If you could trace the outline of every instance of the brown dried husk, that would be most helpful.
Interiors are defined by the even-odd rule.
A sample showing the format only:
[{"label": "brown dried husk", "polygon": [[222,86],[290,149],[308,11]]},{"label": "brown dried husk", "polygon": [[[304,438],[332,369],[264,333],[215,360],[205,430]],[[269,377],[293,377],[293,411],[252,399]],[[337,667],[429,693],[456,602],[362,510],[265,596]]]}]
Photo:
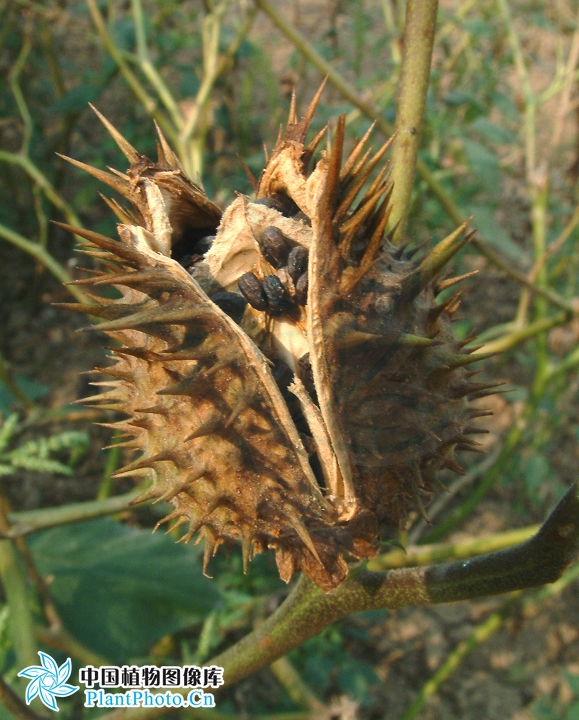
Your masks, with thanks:
[{"label": "brown dried husk", "polygon": [[[104,267],[79,284],[115,286],[122,295],[116,300],[93,295],[96,305],[66,305],[105,319],[95,328],[108,334],[121,345],[112,349],[114,364],[95,371],[113,378],[101,384],[110,389],[88,400],[99,408],[122,411],[129,417],[112,425],[140,455],[116,475],[151,479],[141,499],[170,502],[175,508],[164,520],[186,525],[182,540],[188,542],[197,532],[205,541],[204,570],[219,546],[241,542],[244,567],[254,554],[274,548],[280,575],[287,582],[296,571],[303,571],[326,592],[338,586],[348,574],[348,560],[372,557],[378,551],[381,528],[401,526],[410,506],[422,508],[437,486],[436,473],[441,467],[462,471],[454,458],[455,449],[477,449],[469,422],[480,412],[469,409],[467,396],[488,393],[490,388],[472,382],[467,366],[478,359],[455,339],[449,323],[458,301],[436,304],[438,274],[468,239],[461,227],[424,256],[392,245],[384,236],[391,188],[383,168],[360,200],[355,200],[388,147],[363,155],[367,134],[343,163],[344,117],[340,118],[331,145],[310,171],[309,166],[321,133],[307,146],[305,136],[321,90],[299,123],[293,105],[286,133],[277,143],[256,186],[258,198],[290,198],[300,211],[291,216],[241,195],[223,213],[186,176],[178,160],[160,133],[157,164],[141,155],[101,116],[131,164],[126,174],[106,172],[72,161],[121,193],[134,204],[132,212],[109,200],[119,219],[119,242],[78,228],[69,228],[87,240],[84,251],[99,258]],[[258,240],[269,225],[282,231],[290,244],[309,249],[307,306],[294,305],[280,318],[248,306],[239,325],[209,298],[215,291],[237,292],[237,279],[250,270],[260,279],[276,272],[261,253]],[[216,240],[190,273],[172,258],[201,236],[216,233]],[[295,374],[291,385],[277,383],[272,371],[282,368]]]}]

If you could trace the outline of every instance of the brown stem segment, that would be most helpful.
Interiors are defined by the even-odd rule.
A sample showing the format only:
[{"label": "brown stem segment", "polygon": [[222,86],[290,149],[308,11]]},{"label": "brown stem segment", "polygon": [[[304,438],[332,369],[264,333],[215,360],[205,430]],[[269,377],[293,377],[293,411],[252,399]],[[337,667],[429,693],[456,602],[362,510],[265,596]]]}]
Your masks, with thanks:
[{"label": "brown stem segment", "polygon": [[[209,664],[223,667],[226,685],[231,685],[286,654],[336,621],[354,612],[417,605],[426,605],[457,601],[539,586],[556,580],[579,553],[579,490],[576,483],[566,494],[537,533],[527,541],[508,549],[466,560],[420,568],[406,568],[383,572],[355,571],[335,590],[326,594],[305,576],[301,577],[284,603],[255,630],[235,645],[211,660]],[[165,712],[157,707],[146,710],[121,710],[102,716],[100,720],[152,720]]]},{"label": "brown stem segment", "polygon": [[397,106],[396,131],[397,133],[392,152],[392,179],[394,185],[392,199],[393,210],[389,222],[390,228],[396,228],[394,234],[394,242],[399,245],[404,239],[419,146],[421,140],[427,92],[428,88],[438,5],[438,0],[408,0],[403,41],[404,46]]}]

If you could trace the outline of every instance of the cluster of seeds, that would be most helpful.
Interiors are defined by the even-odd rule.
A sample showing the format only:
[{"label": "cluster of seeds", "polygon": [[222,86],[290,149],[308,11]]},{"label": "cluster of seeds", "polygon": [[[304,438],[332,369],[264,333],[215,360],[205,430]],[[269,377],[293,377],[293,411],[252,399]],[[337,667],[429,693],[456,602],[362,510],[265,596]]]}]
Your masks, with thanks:
[{"label": "cluster of seeds", "polygon": [[289,240],[277,227],[269,226],[263,232],[258,241],[262,255],[276,272],[265,276],[261,282],[253,272],[244,273],[238,280],[239,289],[249,304],[257,310],[264,311],[274,316],[280,316],[291,311],[296,305],[304,307],[307,302],[308,276],[308,250],[298,244],[292,248]]}]

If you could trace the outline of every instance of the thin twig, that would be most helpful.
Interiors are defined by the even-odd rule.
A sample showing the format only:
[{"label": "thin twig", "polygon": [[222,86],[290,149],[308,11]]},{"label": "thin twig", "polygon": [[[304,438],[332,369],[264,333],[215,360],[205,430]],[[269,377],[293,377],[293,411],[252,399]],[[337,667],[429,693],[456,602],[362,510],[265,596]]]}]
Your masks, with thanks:
[{"label": "thin twig", "polygon": [[486,536],[473,538],[460,542],[410,546],[403,550],[399,548],[394,549],[369,561],[367,566],[370,571],[378,571],[391,568],[404,567],[422,566],[450,559],[467,558],[511,547],[530,538],[541,528],[539,524]]},{"label": "thin twig", "polygon": [[474,354],[485,352],[501,353],[516,347],[526,340],[545,332],[557,326],[567,323],[569,320],[569,313],[565,312],[549,317],[540,319],[523,326],[521,329],[516,329],[497,339],[487,342],[480,348],[476,350]]},{"label": "thin twig", "polygon": [[146,36],[145,23],[141,0],[132,0],[132,10],[135,29],[137,48],[137,58],[143,73],[152,85],[161,101],[165,106],[171,117],[173,123],[178,130],[182,128],[184,120],[183,116],[176,101],[159,73],[152,62],[148,53]]},{"label": "thin twig", "polygon": [[[579,490],[574,485],[557,506],[536,535],[526,542],[511,548],[472,559],[422,568],[406,568],[374,573],[360,569],[354,572],[335,590],[326,594],[305,576],[301,576],[288,597],[280,607],[251,633],[208,663],[223,667],[227,687],[284,655],[337,620],[353,612],[398,607],[417,604],[425,605],[466,599],[533,587],[557,580],[579,551],[579,527],[576,521],[579,510]],[[99,720],[152,720],[167,712],[161,708],[120,709],[102,716]]]},{"label": "thin twig", "polygon": [[130,503],[141,494],[143,490],[135,490],[128,493],[100,500],[90,501],[82,503],[72,503],[59,507],[28,511],[12,512],[7,515],[11,527],[0,531],[1,536],[13,538],[26,535],[36,531],[113,514],[129,509]]},{"label": "thin twig", "polygon": [[23,123],[23,136],[21,150],[22,155],[27,155],[29,149],[33,128],[32,119],[26,102],[19,83],[20,76],[32,47],[31,35],[30,28],[26,28],[24,41],[15,63],[12,68],[9,75],[10,87]]},{"label": "thin twig", "polygon": [[[392,134],[393,128],[380,111],[371,103],[367,102],[360,97],[354,87],[345,81],[342,77],[315,49],[297,28],[284,18],[268,0],[254,0],[255,4],[268,16],[280,31],[289,39],[299,52],[305,56],[322,74],[328,77],[328,81],[369,119],[375,122],[377,127],[388,137]],[[425,182],[450,218],[458,225],[464,224],[465,218],[453,200],[424,162],[419,157],[416,164],[416,171]],[[536,290],[537,286],[530,282],[522,272],[516,276],[510,273],[516,279],[534,292],[540,294],[554,304],[570,312],[575,312],[571,304],[554,291],[545,289]],[[484,240],[474,239],[470,242],[478,249],[478,242],[482,248]],[[488,245],[484,242],[485,255]],[[501,266],[505,270],[510,268],[507,261],[507,268]]]},{"label": "thin twig", "polygon": [[564,77],[564,85],[561,94],[561,98],[558,109],[551,143],[551,147],[554,149],[560,145],[565,118],[570,108],[572,90],[574,85],[574,75],[579,59],[579,28],[577,28],[573,35]]},{"label": "thin twig", "polygon": [[41,263],[62,283],[64,283],[66,288],[71,295],[81,303],[87,303],[91,304],[92,302],[78,286],[65,284],[71,282],[73,279],[66,270],[41,244],[29,240],[13,230],[1,224],[0,225],[0,236],[33,257]]},{"label": "thin twig", "polygon": [[116,63],[127,83],[147,113],[155,118],[162,130],[171,142],[176,142],[177,135],[173,126],[159,107],[157,102],[146,90],[126,62],[122,52],[117,47],[107,27],[96,0],[87,0],[88,7],[94,24],[105,48]]},{"label": "thin twig", "polygon": [[21,167],[28,175],[40,188],[51,203],[63,213],[68,223],[77,227],[83,226],[78,216],[73,209],[60,195],[41,171],[32,161],[29,156],[19,153],[11,153],[0,149],[0,160]]},{"label": "thin twig", "polygon": [[530,290],[530,291],[571,314],[576,314],[577,311],[572,303],[564,298],[554,291],[535,284],[531,281],[525,273],[519,271],[512,267],[512,262],[503,257],[500,253],[492,248],[480,238],[475,237],[471,240],[471,244],[485,257],[519,283]]},{"label": "thin twig", "polygon": [[558,237],[550,244],[543,255],[535,264],[527,276],[532,283],[536,280],[537,276],[549,258],[556,254],[569,238],[579,223],[579,205],[575,210],[570,220]]},{"label": "thin twig", "polygon": [[0,352],[0,381],[7,389],[10,393],[23,407],[28,413],[34,411],[36,407],[35,403],[31,400],[25,392],[20,388],[13,375],[11,367]]},{"label": "thin twig", "polygon": [[314,711],[318,714],[324,709],[324,705],[306,684],[287,657],[282,657],[271,664],[270,668],[278,681],[284,688],[292,700],[297,706]]}]

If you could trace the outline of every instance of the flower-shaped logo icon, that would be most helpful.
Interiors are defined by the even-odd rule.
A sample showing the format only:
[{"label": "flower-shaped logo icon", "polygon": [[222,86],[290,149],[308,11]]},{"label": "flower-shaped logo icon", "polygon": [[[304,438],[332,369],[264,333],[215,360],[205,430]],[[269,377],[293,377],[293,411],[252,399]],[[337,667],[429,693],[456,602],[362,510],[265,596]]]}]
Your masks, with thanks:
[{"label": "flower-shaped logo icon", "polygon": [[28,705],[38,695],[44,705],[55,712],[59,710],[55,697],[66,697],[77,691],[80,687],[70,685],[66,683],[71,673],[71,659],[69,658],[59,667],[55,660],[49,655],[41,651],[37,651],[41,662],[41,666],[30,666],[19,672],[18,676],[32,679],[27,687],[25,700]]}]

